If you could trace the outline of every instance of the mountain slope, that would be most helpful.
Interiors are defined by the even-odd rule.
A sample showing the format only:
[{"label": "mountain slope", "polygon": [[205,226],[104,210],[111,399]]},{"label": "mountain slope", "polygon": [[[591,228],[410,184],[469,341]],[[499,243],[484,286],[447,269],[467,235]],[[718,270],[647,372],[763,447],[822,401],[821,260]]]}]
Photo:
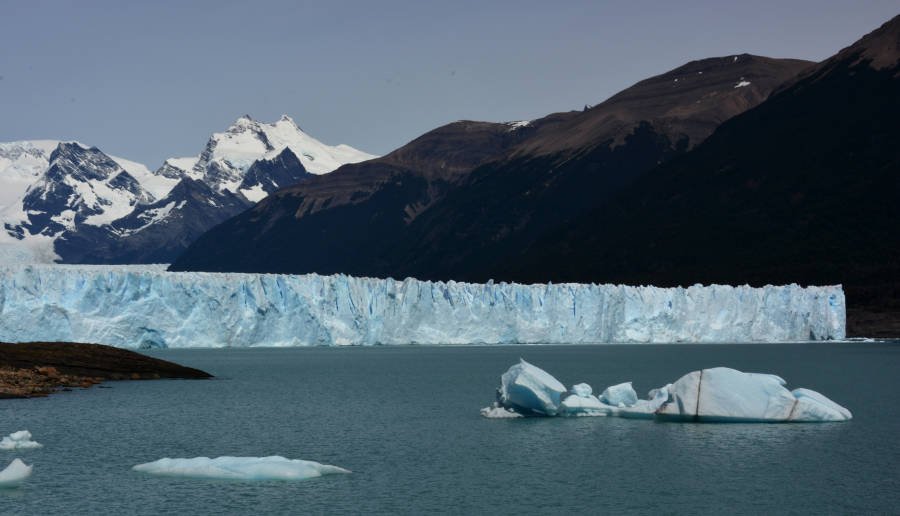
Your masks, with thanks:
[{"label": "mountain slope", "polygon": [[[390,236],[402,233],[410,220],[426,209],[476,166],[499,157],[525,138],[532,128],[518,130],[508,124],[464,121],[446,125],[427,133],[388,155],[362,163],[347,165],[328,175],[313,177],[295,186],[283,189],[263,200],[252,209],[206,234],[173,264],[172,269],[194,267],[204,270],[264,270],[274,272],[339,272],[364,274],[366,257],[385,251],[390,244]],[[251,252],[252,247],[258,248],[260,252]]]},{"label": "mountain slope", "polygon": [[[149,171],[140,164],[112,157],[93,147],[89,148],[76,142],[37,141],[33,142],[14,142],[0,146],[0,163],[3,167],[0,179],[4,192],[4,204],[0,209],[0,218],[4,231],[0,232],[0,242],[5,254],[11,249],[19,249],[22,259],[52,260],[57,257],[52,244],[59,235],[82,226],[93,227],[105,225],[128,213],[137,206],[152,200],[155,192],[165,191],[174,181],[165,180],[148,181]],[[140,182],[135,176],[144,179],[145,183]],[[129,167],[130,171],[124,169],[122,164]]]},{"label": "mountain slope", "polygon": [[325,177],[312,179],[297,187],[281,190],[248,212],[205,235],[173,264],[173,270],[190,270],[345,273],[377,276],[462,277],[488,260],[495,262],[586,209],[658,163],[682,153],[707,136],[718,123],[762,100],[775,87],[811,63],[741,55],[697,61],[642,82],[585,112],[558,113],[536,120],[511,123],[457,122],[432,131],[381,159],[344,167]]},{"label": "mountain slope", "polygon": [[523,260],[489,272],[497,279],[650,283],[664,286],[699,282],[844,284],[848,298],[848,331],[856,335],[900,335],[900,86],[900,16],[787,84],[761,105],[723,124],[708,140],[692,152],[653,171],[622,192],[611,205],[600,208],[574,222],[566,232],[550,236],[531,248]]},{"label": "mountain slope", "polygon": [[167,263],[180,253],[201,234],[225,220],[247,209],[252,203],[242,196],[228,191],[218,192],[204,182],[186,177],[177,184],[166,197],[157,201],[139,206],[126,216],[104,226],[82,226],[76,231],[64,233],[55,242],[56,252],[66,258],[67,263]]},{"label": "mountain slope", "polygon": [[328,146],[307,135],[287,115],[269,125],[243,116],[223,133],[214,133],[198,158],[171,158],[154,172],[144,166],[76,143],[49,141],[15,142],[0,145],[0,219],[6,231],[0,232],[0,260],[29,261],[61,261],[71,263],[141,263],[149,261],[171,261],[195,238],[214,225],[237,214],[280,187],[289,186],[312,176],[303,163],[322,175],[347,162],[367,159],[372,156],[345,145]]}]

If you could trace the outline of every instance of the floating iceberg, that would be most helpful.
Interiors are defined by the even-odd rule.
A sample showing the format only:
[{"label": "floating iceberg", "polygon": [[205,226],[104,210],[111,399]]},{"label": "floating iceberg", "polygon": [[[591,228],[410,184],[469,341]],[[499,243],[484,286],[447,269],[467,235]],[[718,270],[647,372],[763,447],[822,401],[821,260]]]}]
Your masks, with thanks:
[{"label": "floating iceberg", "polygon": [[851,412],[817,392],[806,389],[787,390],[784,379],[774,375],[747,373],[723,367],[690,372],[678,380],[669,389],[669,401],[659,409],[658,415],[668,419],[720,422],[784,422],[845,421],[852,418]]},{"label": "floating iceberg", "polygon": [[16,458],[4,469],[0,473],[0,488],[9,488],[18,486],[32,474],[33,466],[29,466],[19,459]]},{"label": "floating iceberg", "polygon": [[41,444],[32,440],[32,434],[27,430],[21,430],[4,437],[0,441],[0,450],[18,450],[40,448]]},{"label": "floating iceberg", "polygon": [[563,385],[548,373],[522,360],[502,375],[498,398],[493,407],[482,409],[482,415],[490,418],[511,417],[500,411],[514,412],[522,415],[599,416],[614,416],[640,418],[657,418],[665,420],[711,422],[809,422],[846,421],[852,419],[850,411],[817,392],[802,388],[789,391],[784,380],[776,375],[741,372],[730,368],[720,367],[691,372],[673,383],[650,391],[647,399],[638,399],[630,381],[606,388],[600,398],[593,396],[589,384],[579,384],[573,387],[572,393],[565,396],[558,389]]},{"label": "floating iceberg", "polygon": [[638,396],[632,386],[632,382],[626,382],[620,384],[608,387],[604,390],[600,397],[601,401],[609,405],[619,407],[632,406],[636,404],[638,400]]},{"label": "floating iceberg", "polygon": [[570,391],[574,394],[581,397],[586,398],[591,396],[593,392],[592,388],[589,384],[583,383],[573,385]]},{"label": "floating iceberg", "polygon": [[498,400],[502,406],[521,412],[552,416],[558,411],[562,395],[566,392],[565,388],[558,380],[548,373],[520,359],[520,363],[513,366],[501,376],[501,386],[498,393]]},{"label": "floating iceberg", "polygon": [[511,409],[505,408],[499,405],[499,403],[495,403],[492,405],[481,409],[482,416],[491,419],[496,419],[519,418],[524,417],[523,415]]},{"label": "floating iceberg", "polygon": [[240,480],[277,480],[294,481],[318,477],[331,474],[350,473],[350,471],[336,466],[321,464],[317,462],[295,459],[289,459],[279,456],[257,457],[237,457],[223,456],[212,459],[207,457],[187,458],[164,458],[156,461],[133,466],[133,470],[155,475],[194,478]]},{"label": "floating iceberg", "polygon": [[845,335],[845,296],[840,286],[802,288],[796,285],[755,288],[716,285],[667,288],[585,284],[553,284],[467,283],[361,278],[345,276],[197,273],[166,272],[163,266],[91,266],[33,265],[25,266],[0,266],[0,342],[57,341],[92,342],[127,348],[409,344],[561,344],[631,342],[744,342],[843,339]]}]

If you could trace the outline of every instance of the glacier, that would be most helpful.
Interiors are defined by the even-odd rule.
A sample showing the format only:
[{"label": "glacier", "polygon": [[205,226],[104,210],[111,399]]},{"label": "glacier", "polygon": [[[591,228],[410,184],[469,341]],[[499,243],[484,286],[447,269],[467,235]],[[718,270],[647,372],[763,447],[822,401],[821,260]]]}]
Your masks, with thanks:
[{"label": "glacier", "polygon": [[592,389],[586,384],[577,384],[567,393],[558,391],[562,383],[545,371],[521,359],[519,363],[512,366],[502,375],[496,403],[480,410],[484,417],[494,419],[517,417],[514,415],[545,416],[615,416],[635,418],[655,418],[663,421],[792,423],[797,422],[840,422],[852,419],[851,412],[818,392],[802,388],[788,391],[785,380],[775,375],[743,372],[725,367],[717,367],[690,372],[673,383],[650,391],[646,400],[638,399],[630,381],[607,388],[599,399],[591,394]]},{"label": "glacier", "polygon": [[152,462],[135,465],[133,470],[154,475],[208,479],[239,480],[281,480],[290,481],[303,480],[331,474],[347,474],[351,471],[336,466],[298,459],[289,459],[280,456],[258,457],[239,457],[223,456],[212,459],[207,457],[185,458],[165,458]]},{"label": "glacier", "polygon": [[586,284],[558,284],[470,283],[362,278],[345,276],[167,272],[164,266],[106,266],[33,264],[0,266],[0,342],[50,341],[90,342],[128,348],[156,348],[408,344],[569,344],[697,342],[759,342],[843,339],[845,335],[845,298],[841,286],[803,287],[796,285],[759,287],[714,285],[679,288]]}]

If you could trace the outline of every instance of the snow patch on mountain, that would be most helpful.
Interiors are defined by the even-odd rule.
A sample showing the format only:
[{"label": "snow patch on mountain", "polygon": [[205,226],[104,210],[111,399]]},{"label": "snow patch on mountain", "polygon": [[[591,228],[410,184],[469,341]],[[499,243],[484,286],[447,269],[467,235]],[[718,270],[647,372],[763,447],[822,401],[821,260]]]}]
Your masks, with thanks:
[{"label": "snow patch on mountain", "polygon": [[507,122],[506,125],[510,126],[509,132],[512,132],[516,130],[530,126],[533,122],[530,120],[523,120],[519,121]]},{"label": "snow patch on mountain", "polygon": [[257,184],[250,188],[241,189],[240,192],[242,194],[249,200],[255,203],[260,201],[268,195],[267,193],[261,185]]}]

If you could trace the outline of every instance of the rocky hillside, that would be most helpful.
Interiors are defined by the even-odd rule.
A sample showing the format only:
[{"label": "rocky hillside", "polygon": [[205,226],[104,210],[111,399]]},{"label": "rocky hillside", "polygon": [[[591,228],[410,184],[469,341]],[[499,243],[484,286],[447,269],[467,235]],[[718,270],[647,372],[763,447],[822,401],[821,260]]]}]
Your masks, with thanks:
[{"label": "rocky hillside", "polygon": [[647,170],[689,149],[708,136],[719,123],[759,103],[775,88],[811,63],[741,55],[697,61],[640,83],[585,111],[552,114],[539,120],[504,123],[460,121],[431,131],[382,158],[340,168],[332,173],[277,192],[252,209],[205,234],[173,264],[173,270],[346,273],[373,276],[458,278],[505,260],[569,218],[585,212]]}]

